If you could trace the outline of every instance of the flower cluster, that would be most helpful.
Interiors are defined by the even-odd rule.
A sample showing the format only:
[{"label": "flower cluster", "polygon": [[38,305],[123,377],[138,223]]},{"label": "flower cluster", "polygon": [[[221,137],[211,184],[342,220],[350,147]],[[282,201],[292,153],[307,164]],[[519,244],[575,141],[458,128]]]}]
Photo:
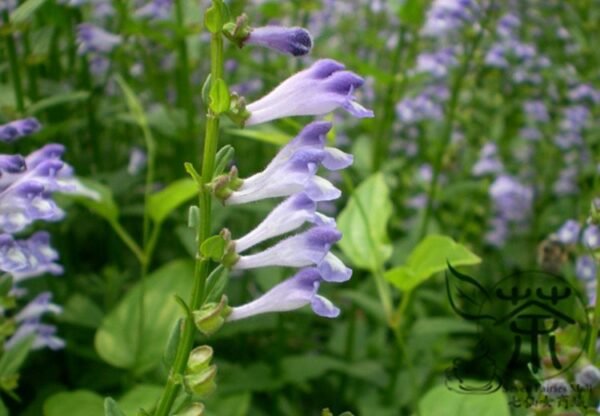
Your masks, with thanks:
[{"label": "flower cluster", "polygon": [[[53,192],[81,193],[94,197],[94,193],[83,187],[73,176],[73,169],[61,160],[65,149],[62,145],[49,144],[25,157],[18,155],[0,155],[0,271],[6,274],[1,279],[12,279],[12,289],[3,295],[18,299],[26,295],[26,290],[20,285],[23,281],[46,274],[58,275],[62,273],[62,267],[56,263],[59,254],[50,246],[50,237],[47,232],[38,231],[26,239],[15,238],[15,233],[20,233],[36,221],[58,221],[65,215],[52,198]],[[55,336],[56,329],[50,325],[42,323],[41,319],[45,313],[60,313],[60,307],[52,303],[52,293],[46,292],[39,295],[19,311],[13,314],[8,314],[9,310],[2,309],[2,318],[11,320],[16,325],[16,331],[4,342],[4,348],[10,348],[29,335],[34,335],[33,348],[48,347],[54,349],[63,347],[64,342]],[[0,126],[0,130],[10,141],[39,130],[40,125],[34,118],[16,121]]]},{"label": "flower cluster", "polygon": [[[216,180],[217,193],[226,205],[238,205],[266,199],[286,197],[257,227],[244,236],[231,241],[232,259],[229,266],[234,270],[244,270],[272,266],[301,268],[295,275],[279,284],[257,299],[247,304],[232,308],[227,320],[237,320],[263,313],[288,311],[310,304],[316,314],[327,317],[336,317],[340,310],[318,293],[321,282],[343,282],[350,279],[352,272],[329,249],[342,238],[334,219],[318,212],[318,203],[338,199],[342,193],[332,183],[318,175],[319,167],[329,171],[338,171],[351,165],[354,157],[327,145],[327,136],[333,126],[330,122],[316,121],[307,125],[298,135],[279,151],[264,170],[243,180],[231,175],[225,175],[225,181]],[[372,117],[374,113],[358,104],[353,94],[363,83],[363,79],[335,61],[326,59],[317,61],[309,68],[290,77],[268,94],[247,106],[248,115],[245,124],[252,125],[290,116],[324,115],[340,107],[357,117]],[[269,27],[253,29],[244,44],[260,45],[291,55],[305,54],[312,45],[311,37],[304,29],[294,28],[290,29]],[[247,254],[249,250],[267,241],[290,233],[295,233],[260,251]]]},{"label": "flower cluster", "polygon": [[589,224],[584,227],[577,221],[573,219],[569,219],[554,233],[550,237],[551,240],[556,241],[567,246],[574,247],[579,254],[576,259],[575,264],[575,275],[583,284],[585,288],[589,303],[593,305],[596,301],[596,282],[598,269],[596,260],[594,257],[593,252],[600,249],[600,227],[593,224]]}]

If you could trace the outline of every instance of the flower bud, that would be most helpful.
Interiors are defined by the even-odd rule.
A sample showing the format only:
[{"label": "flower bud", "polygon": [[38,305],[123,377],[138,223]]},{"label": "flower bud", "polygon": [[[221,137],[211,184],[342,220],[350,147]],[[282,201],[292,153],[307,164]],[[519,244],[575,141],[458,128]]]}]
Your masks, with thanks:
[{"label": "flower bud", "polygon": [[208,368],[212,359],[213,355],[213,350],[209,345],[205,345],[196,348],[192,350],[188,359],[187,368],[187,374],[197,374],[202,372]]},{"label": "flower bud", "polygon": [[231,312],[231,308],[227,304],[227,298],[224,294],[219,303],[207,303],[200,309],[193,312],[194,321],[199,331],[208,336],[209,336],[219,330]]},{"label": "flower bud", "polygon": [[200,396],[204,396],[209,394],[213,392],[216,388],[215,378],[217,373],[217,365],[212,365],[200,373],[186,375],[184,378],[184,384],[186,388],[189,392]]},{"label": "flower bud", "polygon": [[205,408],[204,404],[197,402],[188,407],[175,415],[173,416],[204,416],[204,412]]}]

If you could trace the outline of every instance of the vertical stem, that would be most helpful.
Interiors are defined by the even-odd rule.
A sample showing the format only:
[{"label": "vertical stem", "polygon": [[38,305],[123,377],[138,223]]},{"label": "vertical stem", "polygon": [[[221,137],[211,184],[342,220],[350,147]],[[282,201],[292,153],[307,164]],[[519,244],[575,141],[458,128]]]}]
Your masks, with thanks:
[{"label": "vertical stem", "polygon": [[468,73],[470,63],[481,37],[480,33],[475,39],[463,61],[462,65],[453,82],[446,120],[442,136],[442,142],[439,146],[438,152],[435,157],[433,164],[433,175],[428,194],[426,210],[419,234],[421,240],[427,233],[435,201],[436,194],[444,156],[451,141],[453,128],[459,96],[464,81]]},{"label": "vertical stem", "polygon": [[[200,308],[204,295],[205,284],[208,274],[209,261],[200,256],[200,247],[209,235],[211,223],[211,194],[204,191],[204,185],[211,181],[214,169],[219,130],[219,116],[214,114],[209,109],[207,118],[201,178],[202,185],[199,199],[201,218],[197,234],[198,252],[196,259],[193,288],[189,304],[191,311]],[[189,354],[192,348],[195,332],[194,323],[187,318],[183,321],[182,335],[177,350],[174,363],[171,369],[165,388],[157,406],[155,416],[168,416],[178,391],[181,378],[185,370]],[[223,70],[223,43],[222,36],[220,32],[211,35],[211,80],[222,78]]]},{"label": "vertical stem", "polygon": [[[23,113],[25,108],[24,102],[24,98],[19,69],[17,53],[14,38],[12,32],[6,33],[6,44],[10,67],[12,81],[17,109],[19,113]],[[3,15],[3,20],[6,27],[10,27],[8,10],[4,10]]]}]

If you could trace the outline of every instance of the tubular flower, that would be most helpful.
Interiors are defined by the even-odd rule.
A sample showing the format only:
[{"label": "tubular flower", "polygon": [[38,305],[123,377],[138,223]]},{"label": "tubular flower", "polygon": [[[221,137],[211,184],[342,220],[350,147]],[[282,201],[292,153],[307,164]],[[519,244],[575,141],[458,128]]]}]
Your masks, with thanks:
[{"label": "tubular flower", "polygon": [[323,261],[331,246],[340,240],[342,235],[335,227],[327,226],[316,226],[306,231],[283,240],[271,247],[261,252],[255,254],[240,256],[237,262],[234,264],[233,269],[240,270],[272,266],[303,267],[313,265],[317,265]]},{"label": "tubular flower", "polygon": [[342,193],[328,181],[315,175],[318,167],[322,166],[329,170],[340,170],[352,164],[353,157],[337,149],[325,146],[325,136],[331,127],[331,123],[321,122],[316,122],[309,125],[294,139],[280,150],[280,151],[263,171],[243,180],[242,185],[225,200],[226,205],[235,205],[270,198],[287,196],[301,192],[306,193],[313,201],[323,201],[337,199]]},{"label": "tubular flower", "polygon": [[341,311],[327,299],[317,294],[321,280],[321,276],[318,270],[314,268],[304,268],[292,277],[275,286],[263,295],[255,300],[242,306],[234,307],[231,313],[228,317],[228,321],[233,321],[242,319],[261,314],[272,312],[282,312],[295,310],[310,304],[312,309],[317,315],[330,318],[334,318],[338,316]]},{"label": "tubular flower", "polygon": [[295,56],[302,56],[307,54],[311,51],[313,44],[312,39],[309,32],[303,28],[297,27],[289,28],[277,26],[265,26],[267,27],[254,28],[243,42],[244,44],[262,46],[282,53],[286,53]]},{"label": "tubular flower", "polygon": [[262,98],[248,105],[247,109],[251,114],[245,125],[254,125],[285,117],[296,116],[323,115],[341,107],[358,118],[373,117],[373,112],[365,108],[355,101],[353,94],[355,90],[363,85],[364,79],[352,72],[344,70],[345,66],[333,60],[326,59],[318,61],[309,68],[294,75],[283,82],[271,92]]},{"label": "tubular flower", "polygon": [[121,36],[110,33],[101,28],[87,23],[83,23],[78,26],[77,31],[77,41],[79,45],[78,52],[81,55],[92,52],[101,53],[110,53],[116,46],[120,44],[122,40]]},{"label": "tubular flower", "polygon": [[36,118],[25,118],[27,119],[17,120],[4,125],[0,125],[0,141],[6,142],[8,143],[13,142],[21,138],[32,134],[36,132],[42,127]]},{"label": "tubular flower", "polygon": [[243,237],[235,241],[236,252],[240,253],[268,239],[282,235],[301,227],[304,223],[308,222],[319,225],[326,225],[335,226],[335,220],[324,215],[316,212],[317,203],[311,199],[304,193],[298,193],[288,198],[271,211],[271,212],[256,228]]}]

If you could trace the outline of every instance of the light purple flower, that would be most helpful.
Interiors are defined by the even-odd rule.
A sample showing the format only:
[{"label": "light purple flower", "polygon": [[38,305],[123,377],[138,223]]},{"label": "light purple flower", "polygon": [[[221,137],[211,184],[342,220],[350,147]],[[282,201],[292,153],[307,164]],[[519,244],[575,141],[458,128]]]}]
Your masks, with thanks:
[{"label": "light purple flower", "polygon": [[340,240],[342,235],[335,227],[329,226],[316,226],[304,232],[285,239],[279,242],[273,246],[259,253],[244,256],[240,256],[238,260],[232,268],[236,270],[241,270],[272,266],[297,267],[304,267],[313,265],[317,265],[323,261],[331,246]]},{"label": "light purple flower", "polygon": [[566,221],[556,233],[555,236],[558,241],[564,244],[575,244],[579,239],[579,235],[581,228],[580,224],[576,220],[570,219]]},{"label": "light purple flower", "polygon": [[147,160],[147,155],[143,150],[138,147],[133,147],[130,152],[130,156],[127,171],[130,175],[134,176],[140,173],[144,168],[146,164]]},{"label": "light purple flower", "polygon": [[333,60],[319,60],[309,68],[290,77],[264,97],[248,105],[247,109],[251,114],[245,125],[254,125],[285,117],[296,116],[325,115],[340,107],[359,118],[373,117],[373,112],[363,107],[355,101],[353,94],[356,89],[363,85],[365,80],[352,72],[344,70],[345,66]]},{"label": "light purple flower", "polygon": [[541,122],[548,122],[550,118],[545,104],[543,101],[537,100],[531,100],[525,102],[523,106],[527,117],[534,121]]},{"label": "light purple flower", "polygon": [[592,256],[588,255],[584,255],[577,258],[576,263],[576,276],[580,279],[584,281],[591,281],[596,279],[597,273],[597,266],[596,262]]},{"label": "light purple flower", "polygon": [[78,52],[81,55],[92,52],[99,53],[109,53],[118,45],[122,42],[121,36],[110,33],[101,28],[84,22],[77,27],[77,41],[79,45]]},{"label": "light purple flower", "polygon": [[497,148],[495,144],[491,143],[486,143],[480,152],[479,159],[473,167],[472,172],[474,176],[482,176],[490,174],[497,174],[501,173],[504,169],[504,167],[498,156]]},{"label": "light purple flower", "polygon": [[584,231],[582,237],[582,241],[585,246],[590,249],[595,250],[600,248],[600,227],[593,225],[589,225]]},{"label": "light purple flower", "polygon": [[315,201],[322,201],[336,199],[340,196],[340,191],[328,181],[315,175],[318,167],[322,166],[329,170],[340,170],[352,164],[352,156],[333,148],[325,147],[325,137],[331,128],[331,124],[326,122],[314,122],[305,127],[296,138],[283,147],[264,170],[244,180],[240,188],[231,194],[224,202],[228,205],[233,205],[251,202],[263,199],[287,196],[300,192],[304,192]]},{"label": "light purple flower", "polygon": [[301,270],[294,276],[280,283],[255,300],[247,304],[233,308],[231,313],[227,319],[231,321],[243,319],[261,314],[275,312],[284,312],[298,309],[310,304],[312,309],[317,315],[330,318],[334,318],[338,316],[340,312],[329,300],[317,294],[321,280],[321,276],[318,270],[314,268],[307,268]]},{"label": "light purple flower", "polygon": [[25,118],[27,119],[16,120],[4,125],[0,125],[0,141],[8,143],[13,142],[21,138],[35,133],[40,130],[41,126],[39,122],[36,118]]},{"label": "light purple flower", "polygon": [[498,214],[511,221],[522,221],[528,218],[531,212],[533,197],[533,190],[529,187],[522,184],[512,177],[507,175],[500,175],[493,183],[490,188],[490,194],[494,202]]},{"label": "light purple flower", "polygon": [[152,19],[157,20],[165,20],[170,17],[172,4],[172,0],[151,0],[143,6],[135,11],[135,15],[136,17]]},{"label": "light purple flower", "polygon": [[422,30],[423,34],[434,37],[443,37],[462,28],[465,24],[474,20],[479,6],[472,0],[434,0],[428,12],[425,24]]},{"label": "light purple flower", "polygon": [[282,53],[286,53],[295,56],[302,56],[307,54],[312,50],[313,42],[310,33],[305,29],[298,27],[289,28],[277,26],[267,26],[252,29],[248,37],[244,40],[244,44],[263,46]]},{"label": "light purple flower", "polygon": [[451,47],[448,47],[432,53],[421,53],[417,58],[416,72],[425,72],[436,78],[442,78],[446,76],[451,68],[457,64],[458,62],[455,56],[455,49]]},{"label": "light purple flower", "polygon": [[50,245],[50,237],[48,233],[40,231],[34,234],[26,240],[16,240],[11,234],[0,234],[0,270],[12,275],[16,283],[47,273],[55,275],[62,274],[63,270],[61,266],[57,264],[58,254]]},{"label": "light purple flower", "polygon": [[258,226],[243,237],[235,240],[236,252],[240,253],[262,242],[295,230],[307,222],[318,225],[324,225],[335,226],[335,220],[317,212],[317,203],[311,199],[304,193],[298,193],[288,198],[272,210],[269,214]]}]

